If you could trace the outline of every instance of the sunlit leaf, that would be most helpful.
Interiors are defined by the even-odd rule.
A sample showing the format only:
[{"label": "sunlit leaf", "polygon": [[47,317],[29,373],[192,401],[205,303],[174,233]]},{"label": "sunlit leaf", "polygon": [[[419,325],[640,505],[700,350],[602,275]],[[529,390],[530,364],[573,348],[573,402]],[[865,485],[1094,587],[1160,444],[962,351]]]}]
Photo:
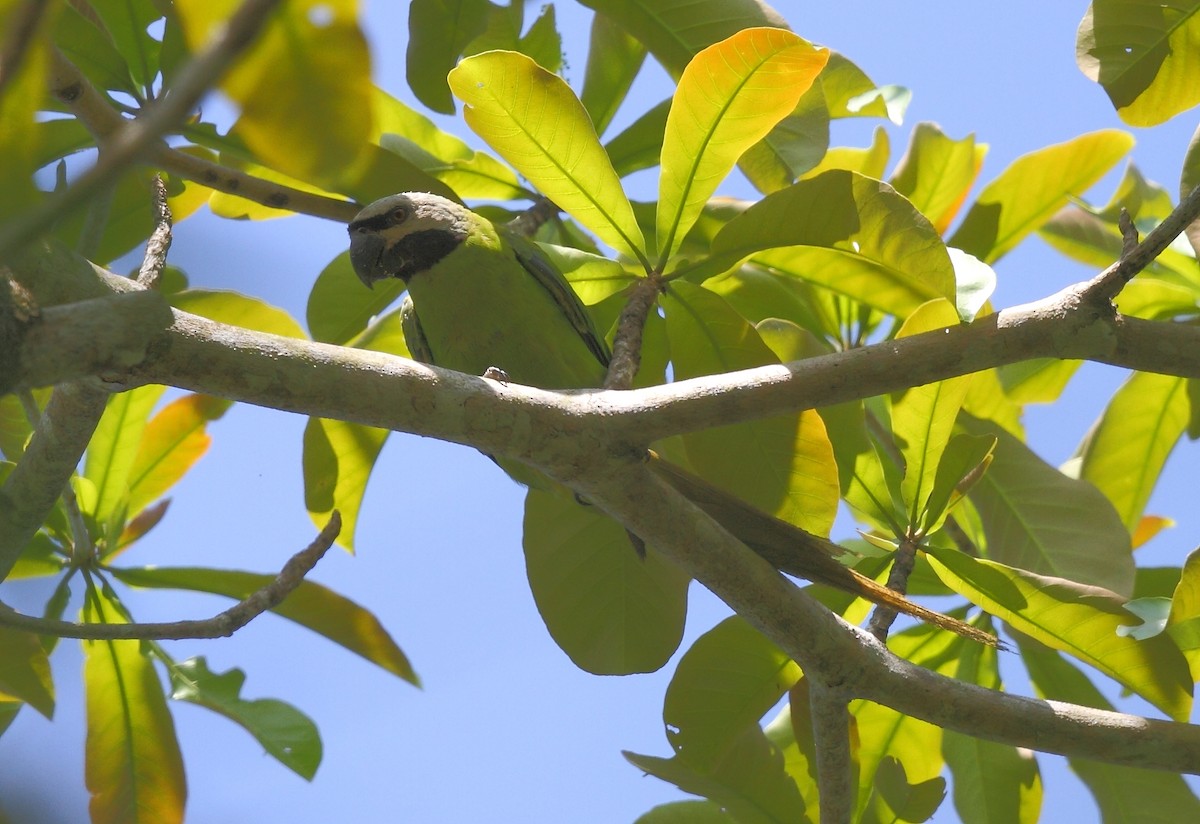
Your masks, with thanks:
[{"label": "sunlit leaf", "polygon": [[177,482],[206,451],[211,439],[204,430],[208,423],[221,417],[232,403],[227,400],[204,395],[189,394],[170,403],[151,418],[145,428],[129,474],[129,495],[128,512],[131,517],[160,497]]},{"label": "sunlit leaf", "polygon": [[312,779],[321,760],[322,746],[316,725],[305,715],[290,705],[274,699],[244,700],[240,694],[246,676],[242,670],[234,669],[221,673],[210,672],[205,658],[197,656],[169,668],[172,686],[171,698],[203,706],[227,718],[247,730],[269,754],[307,780]]},{"label": "sunlit leaf", "polygon": [[864,176],[876,179],[882,178],[890,155],[890,143],[886,130],[878,126],[873,132],[871,145],[865,148],[849,147],[832,147],[825,152],[819,163],[803,173],[802,178],[811,178],[830,170],[838,169],[855,172]]},{"label": "sunlit leaf", "polygon": [[766,26],[787,28],[786,20],[768,5],[758,0],[656,0],[652,2],[621,0],[581,0],[582,4],[613,19],[623,29],[641,41],[673,77],[678,77],[695,54],[704,48],[745,29]]},{"label": "sunlit leaf", "polygon": [[[715,428],[683,436],[690,465],[700,475],[770,513],[819,534],[828,534],[836,511],[838,492],[836,465],[823,422],[815,411],[809,410],[804,413]],[[677,280],[662,299],[676,380],[724,372],[777,362],[775,354],[761,340],[754,328],[711,291]]]},{"label": "sunlit leaf", "polygon": [[764,137],[777,122],[792,111],[825,64],[829,54],[783,29],[760,28],[744,30],[699,52],[684,71],[674,95],[664,137],[656,231],[660,265],[675,253],[703,206],[745,150]]},{"label": "sunlit leaf", "polygon": [[100,39],[109,38],[122,58],[141,95],[147,95],[158,72],[159,41],[153,38],[148,30],[151,24],[160,19],[163,15],[152,0],[127,0],[127,2],[90,4],[90,8],[102,22]]},{"label": "sunlit leaf", "polygon": [[[241,107],[241,113],[232,130],[264,164],[305,181],[335,188],[340,180],[353,176],[357,160],[371,130],[371,85],[369,56],[366,41],[358,25],[356,0],[300,0],[281,5],[258,39],[224,76],[220,88]],[[197,52],[220,26],[224,26],[236,3],[183,0],[174,4],[190,48]]]},{"label": "sunlit leaf", "polygon": [[1133,138],[1126,133],[1115,130],[1103,130],[1083,135],[1072,140],[1043,148],[1020,157],[984,188],[948,243],[988,263],[993,263],[1048,220],[1074,196],[1079,197],[1113,167],[1133,146]]},{"label": "sunlit leaf", "polygon": [[230,291],[190,289],[171,296],[171,304],[179,309],[219,322],[278,335],[303,339],[307,337],[301,327],[285,310],[271,305],[257,298]]},{"label": "sunlit leaf", "polygon": [[1081,361],[1053,359],[1034,359],[1013,364],[1006,364],[997,370],[1005,390],[1009,397],[1017,403],[1052,403],[1059,397],[1068,382],[1080,365]]},{"label": "sunlit leaf", "polygon": [[[419,682],[406,657],[374,615],[359,605],[319,584],[306,580],[272,611],[325,637],[414,685]],[[110,568],[113,575],[130,586],[205,592],[242,600],[272,580],[274,576],[231,570],[177,567]]]},{"label": "sunlit leaf", "polygon": [[987,553],[990,558],[1032,572],[1069,579],[1102,587],[1127,596],[1132,590],[1134,566],[1127,532],[1112,505],[1092,484],[1068,477],[1043,461],[1015,437],[999,429],[968,421],[964,427],[974,435],[994,435],[999,439],[989,469],[968,494],[979,513],[988,539]]},{"label": "sunlit leaf", "polygon": [[952,508],[978,479],[989,464],[997,439],[992,436],[975,436],[959,433],[951,437],[938,462],[936,475],[924,508],[922,530],[926,535],[939,528]]},{"label": "sunlit leaf", "polygon": [[[45,79],[48,63],[48,49],[38,38],[34,38],[24,58],[23,64],[12,67],[12,73],[5,76],[6,86],[0,99],[0,121],[6,125],[0,131],[0,156],[5,159],[0,165],[0,219],[14,217],[30,206],[39,196],[33,177],[39,165],[36,161],[38,132],[35,122],[35,113],[40,109],[45,90]],[[25,13],[21,4],[11,3],[0,8],[0,30],[8,31],[8,16]]]},{"label": "sunlit leaf", "polygon": [[834,170],[768,196],[728,222],[715,236],[710,259],[697,267],[716,275],[752,255],[755,262],[799,278],[805,279],[903,318],[929,299],[954,296],[954,270],[947,249],[933,227],[888,185],[850,172]]},{"label": "sunlit leaf", "polygon": [[[1102,820],[1149,824],[1193,820],[1200,816],[1200,801],[1182,776],[1163,771],[1111,765],[1089,759],[1074,758],[1069,761],[1071,768],[1090,790],[1100,810]],[[1022,643],[1020,653],[1039,697],[1052,700],[1071,702],[1110,711],[1114,708],[1084,674],[1057,654],[1038,645]]]},{"label": "sunlit leaf", "polygon": [[331,512],[336,509],[341,515],[343,525],[337,543],[353,551],[357,519],[370,473],[389,433],[387,430],[332,419],[310,418],[305,430],[303,445],[303,469],[306,506],[314,523],[320,528],[328,522]]},{"label": "sunlit leaf", "polygon": [[633,824],[730,824],[731,818],[719,805],[708,801],[692,800],[665,803],[655,807],[638,817]]},{"label": "sunlit leaf", "polygon": [[1124,609],[1124,601],[1112,592],[1059,578],[1050,578],[981,559],[974,559],[962,553],[929,547],[927,552],[935,571],[945,583],[990,613],[1008,622],[1016,629],[1054,649],[1064,651],[1104,673],[1176,719],[1187,719],[1192,704],[1192,682],[1185,658],[1169,637],[1161,635],[1141,641],[1119,635],[1118,627],[1139,624],[1141,620]]},{"label": "sunlit leaf", "polygon": [[919,123],[914,127],[906,153],[899,161],[891,179],[891,184],[931,221],[939,233],[944,233],[958,212],[976,178],[987,151],[987,145],[976,143],[973,134],[958,141],[947,137],[935,123]]},{"label": "sunlit leaf", "polygon": [[581,103],[562,79],[546,71],[524,55],[513,52],[487,52],[463,60],[448,76],[452,91],[467,105],[463,114],[467,124],[551,200],[620,253],[644,260],[644,240],[626,195]]},{"label": "sunlit leaf", "polygon": [[165,390],[161,385],[147,385],[114,395],[110,398],[86,453],[84,477],[95,485],[98,496],[92,515],[103,524],[113,518],[123,519],[130,489],[131,474],[150,413]]},{"label": "sunlit leaf", "polygon": [[713,769],[724,759],[747,727],[757,727],[761,718],[801,676],[800,668],[770,641],[737,616],[727,619],[699,638],[681,659],[665,695],[663,716],[668,738],[679,759],[698,769]]},{"label": "sunlit leaf", "polygon": [[1190,3],[1173,4],[1149,3],[1138,0],[1093,0],[1077,31],[1076,58],[1081,72],[1104,88],[1122,120],[1134,126],[1157,125],[1200,102],[1200,62],[1195,58],[1200,45],[1200,7]]},{"label": "sunlit leaf", "polygon": [[54,686],[47,653],[36,634],[0,626],[0,692],[10,699],[17,699],[30,705],[48,719],[52,718],[55,706]]},{"label": "sunlit leaf", "polygon": [[[942,454],[948,442],[971,379],[969,375],[912,387],[893,396],[891,416],[893,433],[901,453],[905,470],[901,488],[910,527],[916,527],[921,523],[928,499],[933,490]],[[944,299],[925,304],[909,316],[899,331],[897,337],[906,337],[958,324],[957,311]]]},{"label": "sunlit leaf", "polygon": [[1112,398],[1080,449],[1082,460],[1080,477],[1098,487],[1110,500],[1130,533],[1136,529],[1168,456],[1186,429],[1191,411],[1186,391],[1186,379],[1136,371]]},{"label": "sunlit leaf", "polygon": [[[171,824],[183,821],[186,785],[181,754],[163,688],[147,651],[138,640],[84,641],[83,681],[86,693],[87,735],[85,750],[85,782],[92,796],[89,806],[92,823],[125,824],[132,822]],[[99,591],[90,590],[82,617],[85,622],[123,623],[118,608]]]},{"label": "sunlit leaf", "polygon": [[595,510],[551,492],[530,489],[526,497],[524,524],[524,547],[527,573],[537,607],[551,635],[578,667],[602,675],[654,671],[663,665],[679,645],[686,609],[688,576],[649,547],[644,558],[638,556],[624,528]]}]

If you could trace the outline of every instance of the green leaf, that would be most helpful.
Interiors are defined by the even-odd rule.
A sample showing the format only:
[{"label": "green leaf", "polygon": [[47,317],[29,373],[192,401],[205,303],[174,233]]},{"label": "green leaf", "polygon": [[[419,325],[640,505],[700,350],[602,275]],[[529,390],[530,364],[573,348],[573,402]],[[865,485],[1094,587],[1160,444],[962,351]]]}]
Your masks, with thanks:
[{"label": "green leaf", "polygon": [[678,78],[695,54],[704,48],[747,28],[767,26],[787,29],[787,22],[767,4],[758,0],[644,0],[581,0],[581,4],[613,19],[620,27],[644,43],[672,77]]},{"label": "green leaf", "polygon": [[1182,568],[1181,574],[1172,594],[1172,604],[1168,619],[1167,630],[1187,659],[1192,673],[1193,681],[1200,681],[1200,551],[1193,551],[1188,556]]},{"label": "green leaf", "polygon": [[803,178],[811,178],[828,171],[838,169],[854,172],[873,179],[882,179],[889,158],[890,150],[890,141],[886,131],[881,127],[876,127],[872,135],[871,145],[865,148],[849,147],[833,147],[828,149],[818,163],[803,173]]},{"label": "green leaf", "polygon": [[799,667],[773,643],[738,616],[726,619],[699,638],[683,656],[667,689],[664,702],[663,719],[668,739],[680,760],[699,770],[714,770],[728,755],[746,728],[758,726],[759,720],[802,677]]},{"label": "green leaf", "polygon": [[562,79],[541,68],[529,58],[518,53],[493,51],[466,58],[448,76],[452,91],[465,103],[464,117],[469,126],[561,208],[619,252],[644,261],[644,240],[626,195],[581,103]]},{"label": "green leaf", "polygon": [[624,177],[634,172],[653,167],[660,163],[667,117],[670,110],[671,100],[667,99],[654,106],[606,144],[605,148],[618,175]]},{"label": "green leaf", "polygon": [[355,274],[347,251],[339,254],[323,269],[313,286],[308,298],[306,320],[313,339],[321,342],[344,345],[362,332],[371,320],[399,298],[406,288],[400,279],[388,279],[370,290],[362,288],[362,284]]},{"label": "green leaf", "polygon": [[1054,649],[1065,651],[1119,682],[1177,720],[1189,717],[1192,700],[1192,682],[1186,660],[1170,638],[1160,635],[1142,641],[1118,634],[1118,627],[1141,624],[1141,620],[1124,609],[1123,600],[1112,592],[1059,578],[1050,578],[981,559],[974,559],[962,553],[930,546],[926,551],[933,569],[946,584],[990,613],[1010,623],[1016,629]]},{"label": "green leaf", "polygon": [[756,725],[744,730],[730,749],[728,757],[711,770],[696,769],[679,757],[666,759],[623,751],[624,757],[638,768],[678,787],[685,792],[702,796],[721,806],[740,824],[774,824],[809,821],[803,799],[792,776],[786,771],[783,754]]},{"label": "green leaf", "polygon": [[245,680],[244,672],[236,668],[219,674],[211,672],[204,657],[195,657],[169,668],[173,690],[170,698],[203,706],[227,718],[247,730],[270,755],[308,781],[313,778],[321,760],[322,746],[316,725],[305,715],[290,705],[274,699],[245,700],[239,695]]},{"label": "green leaf", "polygon": [[1012,401],[1019,403],[1052,403],[1060,396],[1067,383],[1082,362],[1046,358],[1005,365],[999,368],[998,373],[1006,393]]},{"label": "green leaf", "polygon": [[84,14],[80,7],[72,4],[65,4],[59,8],[54,20],[53,39],[55,45],[100,89],[120,91],[135,96],[141,92],[131,76],[130,67],[117,48],[115,41],[93,8],[91,14]]},{"label": "green leaf", "polygon": [[941,805],[946,796],[946,781],[940,775],[915,784],[909,782],[903,763],[892,757],[886,757],[881,763],[875,777],[875,788],[886,803],[899,819],[908,822],[923,822],[928,820]]},{"label": "green leaf", "polygon": [[[860,809],[872,801],[870,811],[883,820],[893,820],[886,814],[899,812],[879,809],[879,798],[871,799],[878,772],[887,759],[894,759],[903,766],[907,782],[918,785],[938,777],[943,767],[941,752],[942,730],[934,725],[902,714],[890,708],[866,700],[855,700],[849,705],[858,729],[859,803]],[[963,642],[956,636],[925,626],[919,626],[890,637],[888,645],[896,654],[915,663],[936,670],[946,670],[951,667]]]},{"label": "green leaf", "polygon": [[140,88],[136,90],[139,96],[147,96],[158,72],[158,57],[161,43],[150,36],[148,28],[163,16],[152,0],[126,0],[118,3],[96,3],[88,6],[103,23],[102,32],[109,36],[124,61],[129,73]]},{"label": "green leaf", "polygon": [[1027,235],[1039,228],[1074,197],[1080,196],[1113,167],[1133,146],[1133,137],[1117,130],[1101,130],[1035,151],[1020,157],[984,188],[948,243],[988,263],[993,263],[1014,247]]},{"label": "green leaf", "polygon": [[[893,396],[891,415],[893,433],[900,449],[905,470],[900,490],[906,507],[909,528],[913,529],[923,522],[927,503],[934,488],[940,462],[971,380],[971,376],[967,375],[909,388],[898,396]],[[957,325],[958,317],[954,308],[945,299],[925,304],[910,315],[896,337],[905,337]]]},{"label": "green leaf", "polygon": [[446,76],[453,68],[467,45],[485,30],[492,5],[485,0],[412,0],[409,9],[408,31],[409,39],[406,58],[408,84],[419,101],[434,111],[452,115],[455,110]]},{"label": "green leaf", "polygon": [[[374,615],[359,605],[319,584],[306,580],[272,611],[321,635],[415,685],[420,683],[406,657]],[[242,600],[272,580],[275,576],[232,570],[178,567],[144,567],[140,568],[110,568],[110,572],[129,586],[205,592]]]},{"label": "green leaf", "polygon": [[[993,742],[945,729],[943,737],[943,754],[953,776],[953,790],[955,807],[963,824],[992,824],[996,822],[1014,822],[1018,824],[1036,824],[1042,804],[1043,788],[1038,762],[1030,750]],[[1003,689],[998,669],[997,650],[980,645],[967,645],[959,659],[954,675],[959,679],[995,690]]]},{"label": "green leaf", "polygon": [[[819,415],[811,409],[803,413],[711,429],[685,435],[683,439],[691,468],[703,477],[768,512],[818,534],[828,534],[836,512],[839,490],[832,448]],[[720,297],[702,287],[676,280],[662,299],[676,380],[776,363],[777,359],[755,330]]]},{"label": "green leaf", "polygon": [[[764,139],[747,149],[738,160],[738,167],[752,184],[762,193],[769,194],[791,185],[799,175],[813,176],[815,170],[828,155],[830,135],[830,117],[821,83],[817,81],[804,93],[793,112],[778,122]],[[822,75],[830,69],[828,62]],[[837,55],[831,52],[830,61]]]},{"label": "green leaf", "polygon": [[353,552],[357,520],[370,473],[390,431],[332,419],[310,418],[305,430],[303,442],[303,469],[306,507],[314,523],[321,528],[327,523],[331,512],[336,509],[341,514],[343,526],[337,542]]},{"label": "green leaf", "polygon": [[1015,437],[990,425],[969,421],[959,421],[973,435],[994,435],[998,439],[992,462],[987,472],[968,494],[979,513],[988,539],[987,554],[994,560],[1032,572],[1075,580],[1126,595],[1132,591],[1134,565],[1127,531],[1109,501],[1092,484],[1070,478],[1044,462]]},{"label": "green leaf", "polygon": [[285,310],[271,305],[262,300],[235,292],[218,290],[189,289],[170,296],[170,303],[177,308],[219,322],[267,333],[303,339],[307,338],[302,328]]},{"label": "green leaf", "polygon": [[1134,126],[1155,126],[1200,102],[1200,63],[1194,58],[1200,43],[1200,8],[1194,3],[1165,4],[1144,2],[1140,0],[1095,0],[1086,13],[1077,31],[1076,58],[1081,72],[1104,88],[1122,120]]},{"label": "green leaf", "polygon": [[624,99],[641,68],[647,51],[644,45],[606,15],[597,13],[593,18],[590,35],[588,57],[580,100],[590,116],[597,134],[603,134]]},{"label": "green leaf", "polygon": [[931,221],[939,233],[944,233],[958,212],[977,176],[987,151],[986,144],[977,144],[973,134],[958,141],[947,137],[935,123],[919,123],[913,130],[908,148],[892,175],[891,184]]},{"label": "green leaf", "polygon": [[382,148],[403,158],[449,187],[458,197],[508,200],[529,196],[512,170],[490,155],[473,149],[454,134],[440,130],[433,121],[381,90],[375,89],[373,95],[376,134],[374,139]]},{"label": "green leaf", "polygon": [[54,687],[46,650],[36,634],[0,626],[0,693],[10,699],[17,699],[31,706],[48,719],[52,718],[55,706]]},{"label": "green leaf", "polygon": [[177,482],[207,450],[211,439],[205,431],[207,424],[220,418],[231,405],[230,401],[205,395],[189,394],[170,403],[151,418],[144,430],[129,473],[128,516],[133,517],[160,497]]},{"label": "green leaf", "polygon": [[[356,0],[299,0],[280,6],[258,39],[225,75],[220,88],[241,107],[241,114],[231,131],[266,165],[302,180],[335,189],[341,180],[354,179],[356,163],[371,131],[371,84],[368,47],[358,24]],[[215,29],[226,24],[233,3],[183,0],[174,4],[190,49],[197,52]]]},{"label": "green leaf", "polygon": [[956,286],[956,309],[959,317],[965,322],[973,321],[986,304],[995,290],[997,279],[995,271],[987,264],[967,253],[952,247],[947,248],[954,266]]},{"label": "green leaf", "polygon": [[92,515],[102,524],[123,522],[129,494],[133,468],[150,413],[165,390],[162,385],[148,385],[111,396],[89,444],[85,460],[84,477],[95,485],[98,498]]},{"label": "green leaf", "polygon": [[659,269],[676,252],[704,205],[745,150],[767,135],[773,126],[796,107],[802,94],[810,87],[828,58],[827,52],[782,29],[760,28],[744,30],[698,53],[684,71],[675,92],[664,135],[656,229]]},{"label": "green leaf", "polygon": [[[92,822],[152,824],[181,824],[187,792],[182,759],[163,689],[147,651],[138,640],[82,641],[84,653],[83,679],[86,695],[85,783],[92,796],[89,807]],[[119,608],[99,591],[90,588],[83,612],[84,622],[123,623]]]},{"label": "green leaf", "polygon": [[979,480],[977,476],[964,485],[969,476],[982,474],[990,464],[997,440],[993,435],[973,436],[958,432],[950,438],[938,462],[937,471],[924,509],[921,527],[922,533],[927,535],[939,528],[949,513],[970,487]]},{"label": "green leaf", "polygon": [[[1170,822],[1194,820],[1200,817],[1200,803],[1182,776],[1162,771],[1114,766],[1082,758],[1069,759],[1070,767],[1088,787],[1100,809],[1102,820],[1134,824],[1160,824]],[[1111,711],[1113,707],[1079,670],[1053,652],[1034,644],[1021,643],[1021,656],[1039,696],[1052,700],[1072,702]]]},{"label": "green leaf", "polygon": [[769,195],[726,224],[713,239],[710,259],[694,268],[714,275],[729,269],[747,257],[778,272],[810,281],[903,318],[928,300],[955,295],[953,264],[943,242],[931,225],[887,184],[846,171],[834,170]]},{"label": "green leaf", "polygon": [[689,578],[649,547],[644,558],[635,551],[624,528],[597,511],[558,494],[530,489],[526,496],[523,543],[528,577],[537,607],[554,640],[580,669],[599,674],[622,674],[654,671],[661,667],[677,648],[683,631]]},{"label": "green leaf", "polygon": [[691,800],[674,802],[658,805],[639,817],[633,824],[731,824],[732,818],[718,805],[708,801]]},{"label": "green leaf", "polygon": [[1168,456],[1186,429],[1191,413],[1185,378],[1136,371],[1115,394],[1080,448],[1082,463],[1080,477],[1098,487],[1110,500],[1130,533],[1136,529]]}]

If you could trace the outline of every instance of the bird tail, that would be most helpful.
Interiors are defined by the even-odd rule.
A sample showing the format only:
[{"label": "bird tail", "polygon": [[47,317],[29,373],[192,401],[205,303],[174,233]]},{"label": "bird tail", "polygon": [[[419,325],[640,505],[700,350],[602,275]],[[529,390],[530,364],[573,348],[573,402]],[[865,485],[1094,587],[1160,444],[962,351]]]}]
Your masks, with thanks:
[{"label": "bird tail", "polygon": [[917,604],[896,591],[858,573],[836,560],[845,550],[830,541],[770,515],[716,486],[650,452],[649,466],[655,473],[688,498],[752,550],[783,572],[860,596],[885,607],[911,616],[969,639],[994,647],[1004,646],[995,636],[967,623]]}]

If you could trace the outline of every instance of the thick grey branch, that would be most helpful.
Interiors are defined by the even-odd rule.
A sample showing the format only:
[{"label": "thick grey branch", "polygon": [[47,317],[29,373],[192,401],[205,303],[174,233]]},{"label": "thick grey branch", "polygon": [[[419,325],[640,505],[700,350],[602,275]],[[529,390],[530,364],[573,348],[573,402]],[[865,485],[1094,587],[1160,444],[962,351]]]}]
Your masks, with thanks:
[{"label": "thick grey branch", "polygon": [[819,792],[820,820],[823,824],[850,824],[855,807],[854,774],[849,732],[850,718],[847,698],[841,690],[834,690],[819,681],[810,681],[809,691]]}]

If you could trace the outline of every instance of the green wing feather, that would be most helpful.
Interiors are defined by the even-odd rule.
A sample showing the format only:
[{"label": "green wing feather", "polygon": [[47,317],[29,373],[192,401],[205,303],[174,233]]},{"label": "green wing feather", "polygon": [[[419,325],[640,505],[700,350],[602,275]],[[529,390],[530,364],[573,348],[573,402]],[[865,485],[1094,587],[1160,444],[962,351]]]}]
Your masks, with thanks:
[{"label": "green wing feather", "polygon": [[413,302],[411,296],[405,295],[401,304],[400,311],[401,326],[407,348],[412,359],[424,363],[434,365],[435,360],[427,338],[422,327]]},{"label": "green wing feather", "polygon": [[510,245],[517,259],[528,273],[550,294],[555,303],[599,362],[607,368],[612,357],[607,343],[597,332],[594,325],[581,300],[553,263],[533,241],[497,227],[497,231],[503,231],[504,238]]}]

